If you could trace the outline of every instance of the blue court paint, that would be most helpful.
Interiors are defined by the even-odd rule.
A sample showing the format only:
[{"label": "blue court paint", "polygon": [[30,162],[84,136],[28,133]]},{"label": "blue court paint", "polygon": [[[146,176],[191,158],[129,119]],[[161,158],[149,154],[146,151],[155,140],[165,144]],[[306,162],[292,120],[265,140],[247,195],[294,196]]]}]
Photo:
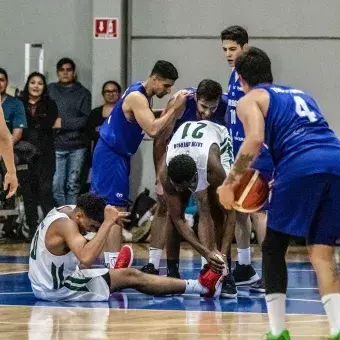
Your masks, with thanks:
[{"label": "blue court paint", "polygon": [[[54,303],[38,301],[31,292],[30,284],[27,273],[0,275],[0,305],[11,305],[75,307],[96,308],[134,309],[153,310],[206,311],[229,312],[263,313],[267,312],[266,306],[263,294],[250,293],[248,287],[238,287],[238,298],[233,300],[227,299],[206,299],[191,295],[158,297],[144,295],[134,290],[129,289],[113,294],[107,303],[97,302],[99,303],[72,303],[68,302]],[[298,314],[325,315],[320,299],[317,288],[316,276],[310,263],[288,263],[289,279],[287,297],[287,313],[292,314]],[[190,279],[196,278],[200,269],[200,258],[196,257],[192,260],[185,260],[181,261],[180,273],[183,278]],[[11,256],[0,256],[0,263],[28,263],[28,256],[23,256],[17,257]],[[136,259],[133,266],[139,268],[147,263],[145,259]],[[261,266],[260,262],[254,260],[254,267],[260,272]],[[165,275],[165,261],[161,261],[161,274]]]}]

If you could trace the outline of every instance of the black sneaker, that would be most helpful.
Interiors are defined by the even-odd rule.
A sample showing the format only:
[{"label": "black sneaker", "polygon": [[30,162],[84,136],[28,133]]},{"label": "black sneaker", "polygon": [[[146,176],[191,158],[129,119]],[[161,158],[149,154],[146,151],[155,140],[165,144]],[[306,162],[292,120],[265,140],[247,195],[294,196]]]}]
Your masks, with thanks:
[{"label": "black sneaker", "polygon": [[155,269],[154,264],[150,263],[148,263],[148,264],[142,267],[141,270],[143,273],[155,275],[159,275],[159,270]]},{"label": "black sneaker", "polygon": [[252,292],[261,293],[265,293],[265,284],[263,278],[261,278],[261,279],[250,285],[249,291]]},{"label": "black sneaker", "polygon": [[181,279],[181,277],[178,270],[174,268],[175,269],[168,269],[167,272],[167,277],[175,278],[177,279]]},{"label": "black sneaker", "polygon": [[230,272],[224,279],[222,286],[222,290],[220,296],[222,298],[230,298],[232,299],[237,297],[237,289],[233,275]]},{"label": "black sneaker", "polygon": [[236,267],[233,272],[233,275],[235,280],[236,286],[243,285],[249,285],[259,280],[260,278],[259,276],[251,265],[240,265],[237,261],[236,263]]}]

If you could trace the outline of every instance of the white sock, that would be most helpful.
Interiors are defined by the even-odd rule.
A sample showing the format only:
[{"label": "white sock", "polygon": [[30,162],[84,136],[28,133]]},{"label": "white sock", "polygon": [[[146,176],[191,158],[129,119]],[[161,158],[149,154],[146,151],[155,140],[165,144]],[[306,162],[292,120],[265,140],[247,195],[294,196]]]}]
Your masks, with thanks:
[{"label": "white sock", "polygon": [[161,249],[159,249],[151,247],[149,249],[149,263],[155,264],[154,265],[155,269],[159,270],[160,261],[162,256],[163,250]]},{"label": "white sock", "polygon": [[202,286],[198,281],[199,280],[184,280],[186,281],[186,285],[185,294],[204,294],[208,292],[208,289]]},{"label": "white sock", "polygon": [[276,294],[270,294],[265,297],[267,305],[269,319],[271,331],[274,336],[280,335],[285,328],[285,321],[286,299],[286,294],[274,293]]},{"label": "white sock", "polygon": [[328,319],[330,327],[331,336],[333,336],[337,335],[340,331],[340,295],[339,293],[337,294],[331,294],[323,296],[321,300],[324,306]]},{"label": "white sock", "polygon": [[119,252],[104,252],[104,256],[105,264],[107,268],[114,268],[115,263],[118,256]]},{"label": "white sock", "polygon": [[205,259],[202,255],[201,257],[201,268],[203,268],[205,264],[207,264],[208,263],[206,259],[206,257]]},{"label": "white sock", "polygon": [[237,248],[238,256],[238,261],[240,265],[250,265],[251,263],[251,247],[244,249]]}]

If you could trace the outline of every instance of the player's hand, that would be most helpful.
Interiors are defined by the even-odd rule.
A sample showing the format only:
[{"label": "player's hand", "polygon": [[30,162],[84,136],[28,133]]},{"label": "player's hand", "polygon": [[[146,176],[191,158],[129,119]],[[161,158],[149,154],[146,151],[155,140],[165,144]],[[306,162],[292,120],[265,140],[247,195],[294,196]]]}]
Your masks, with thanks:
[{"label": "player's hand", "polygon": [[176,112],[183,107],[183,106],[186,102],[186,98],[193,93],[187,90],[181,90],[177,95],[175,98],[173,105],[173,108],[175,111]]},{"label": "player's hand", "polygon": [[209,252],[206,257],[206,259],[211,269],[216,272],[223,272],[223,271],[225,268],[225,264],[223,260],[222,254],[219,251],[215,250],[210,252]]},{"label": "player's hand", "polygon": [[217,194],[220,204],[227,210],[232,210],[235,203],[235,198],[234,189],[235,188],[230,185],[226,184],[223,184],[217,188]]},{"label": "player's hand", "polygon": [[131,214],[128,212],[122,212],[117,209],[114,206],[108,205],[105,207],[104,214],[104,220],[107,222],[114,224],[116,224],[118,220],[123,219],[124,219]]},{"label": "player's hand", "polygon": [[4,189],[5,191],[9,190],[7,195],[6,198],[7,199],[8,199],[13,196],[16,192],[18,187],[18,182],[17,177],[15,172],[13,173],[9,173],[7,172],[4,179]]}]

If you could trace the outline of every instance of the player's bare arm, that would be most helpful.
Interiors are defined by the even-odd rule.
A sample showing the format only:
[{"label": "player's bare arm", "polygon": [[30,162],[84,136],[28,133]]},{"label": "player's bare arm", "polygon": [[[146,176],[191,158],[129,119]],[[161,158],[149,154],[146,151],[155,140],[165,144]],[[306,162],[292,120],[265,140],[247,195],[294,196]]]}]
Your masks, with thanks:
[{"label": "player's bare arm", "polygon": [[60,219],[54,222],[54,230],[56,234],[62,241],[62,243],[67,245],[67,248],[69,248],[83,265],[88,268],[92,266],[92,265],[99,256],[103,250],[107,236],[112,227],[117,223],[119,219],[124,218],[130,214],[124,212],[120,212],[115,208],[111,206],[106,206],[104,213],[105,217],[104,221],[99,228],[94,238],[89,243],[81,233],[80,234],[79,228],[74,221],[65,219]]},{"label": "player's bare arm", "polygon": [[[4,161],[6,168],[6,173],[4,181],[4,190],[9,190],[6,198],[12,197],[15,193],[18,187],[18,182],[16,174],[16,170],[14,161],[13,144],[11,136],[6,124],[3,111],[1,104],[0,103],[0,154]],[[0,102],[1,103],[1,97]]]},{"label": "player's bare arm", "polygon": [[[176,123],[176,119],[174,119],[154,140],[153,147],[153,152],[154,162],[156,177],[157,179],[162,164],[165,157],[167,142],[173,131]],[[167,114],[167,113],[173,106],[175,101],[176,95],[180,92],[178,92],[168,101],[166,108],[162,111],[161,117]],[[177,117],[181,117],[184,111],[185,107],[185,101],[182,106],[178,111],[176,115]]]},{"label": "player's bare arm", "polygon": [[200,239],[204,238],[205,242],[210,244],[208,252],[205,257],[207,260],[210,267],[215,271],[222,271],[224,267],[224,263],[222,259],[221,253],[217,250],[216,246],[215,231],[215,227],[213,219],[211,215],[210,205],[211,203],[209,200],[208,189],[200,191],[196,195],[198,200],[199,222],[198,228],[198,232]]},{"label": "player's bare arm", "polygon": [[221,163],[220,153],[220,149],[218,145],[217,144],[213,144],[210,149],[208,161],[207,172],[207,180],[210,186],[216,189],[223,183],[226,177],[226,174],[224,169]]},{"label": "player's bare arm", "polygon": [[264,115],[261,109],[260,104],[257,98],[258,94],[256,90],[249,93],[238,102],[237,109],[237,114],[243,125],[245,132],[245,139],[240,149],[235,162],[226,180],[226,184],[236,185],[239,181],[240,178],[258,155],[263,144],[264,140],[264,132],[265,126],[264,119]]},{"label": "player's bare arm", "polygon": [[124,112],[132,112],[136,120],[141,127],[149,136],[153,138],[159,135],[171,122],[177,118],[178,111],[181,107],[185,101],[186,96],[190,93],[184,91],[179,95],[177,96],[173,105],[163,116],[157,119],[150,108],[148,101],[145,96],[138,92],[133,92],[128,95],[125,99],[123,106]]},{"label": "player's bare arm", "polygon": [[227,209],[231,210],[234,202],[234,189],[238,184],[242,175],[248,169],[259,153],[264,141],[264,132],[265,126],[263,109],[264,111],[264,104],[266,93],[260,90],[261,98],[260,102],[257,98],[258,94],[256,89],[249,93],[238,102],[237,111],[238,116],[242,122],[246,136],[244,141],[239,150],[238,154],[229,174],[221,187],[218,188],[217,193],[219,194],[223,189],[223,206]]}]

